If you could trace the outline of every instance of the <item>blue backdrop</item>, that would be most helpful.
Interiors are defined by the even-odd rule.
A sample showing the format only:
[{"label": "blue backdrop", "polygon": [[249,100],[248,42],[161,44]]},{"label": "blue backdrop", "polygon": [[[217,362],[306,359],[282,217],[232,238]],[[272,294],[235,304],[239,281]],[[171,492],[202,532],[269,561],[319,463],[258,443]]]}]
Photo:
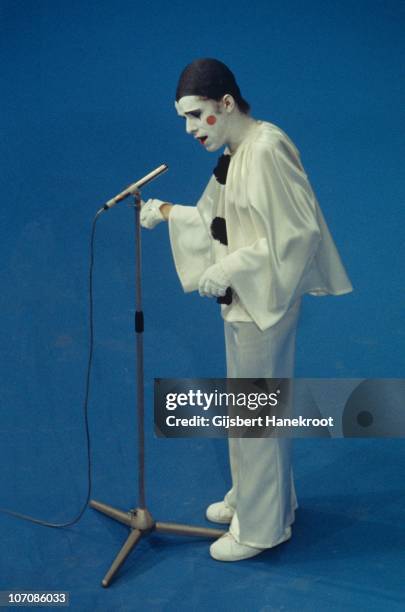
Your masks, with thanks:
[{"label": "blue backdrop", "polygon": [[[174,114],[174,92],[180,71],[190,60],[203,56],[218,57],[232,68],[255,117],[279,124],[295,142],[356,291],[343,298],[305,298],[298,341],[296,374],[309,377],[402,377],[404,369],[404,183],[401,175],[404,152],[401,71],[404,47],[404,6],[396,0],[254,2],[172,2],[4,0],[0,3],[2,193],[0,256],[1,308],[0,331],[2,383],[0,441],[2,469],[0,505],[35,513],[51,520],[63,520],[74,514],[83,496],[84,442],[81,411],[88,344],[87,278],[91,219],[105,200],[164,161],[171,170],[143,191],[144,197],[157,197],[179,203],[194,203],[205,186],[216,160],[185,133],[183,121]],[[134,502],[134,435],[133,238],[132,214],[125,202],[100,219],[96,241],[95,313],[96,345],[90,412],[94,450],[97,495],[124,507]],[[213,301],[182,293],[170,255],[166,226],[162,225],[152,232],[143,232],[146,388],[151,403],[153,377],[217,377],[225,374],[221,319]],[[151,496],[160,512],[171,512],[174,518],[193,519],[194,510],[223,492],[227,476],[224,447],[214,442],[165,441],[152,439],[150,413],[148,417],[148,476],[154,484]],[[75,558],[66,553],[60,582],[32,559],[20,577],[11,558],[6,564],[0,588],[62,588],[68,570],[70,590],[79,589],[86,548]],[[24,532],[26,560],[33,535],[38,539],[34,547],[63,566],[58,550],[60,536],[3,517],[9,550]],[[85,517],[88,529],[97,520],[100,540],[109,532],[110,540],[100,554],[108,564],[110,547],[118,546],[121,534],[99,517]],[[201,493],[200,474],[192,486],[188,482],[198,468],[218,483]],[[173,466],[186,462],[184,479],[172,484],[179,487],[171,500]],[[75,604],[86,609],[92,596],[82,590]],[[370,440],[368,452],[392,452]],[[89,569],[93,581],[103,573],[102,565]],[[45,547],[50,536],[55,546],[53,554]],[[325,456],[333,450],[322,445]]]}]

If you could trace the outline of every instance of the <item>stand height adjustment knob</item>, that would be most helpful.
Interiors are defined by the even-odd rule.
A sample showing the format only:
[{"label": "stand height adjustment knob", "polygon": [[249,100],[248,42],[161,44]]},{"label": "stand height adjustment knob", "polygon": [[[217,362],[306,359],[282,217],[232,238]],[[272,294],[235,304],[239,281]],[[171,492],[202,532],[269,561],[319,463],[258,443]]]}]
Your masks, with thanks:
[{"label": "stand height adjustment knob", "polygon": [[136,311],[135,316],[135,329],[136,333],[142,333],[144,330],[144,318],[143,311]]}]

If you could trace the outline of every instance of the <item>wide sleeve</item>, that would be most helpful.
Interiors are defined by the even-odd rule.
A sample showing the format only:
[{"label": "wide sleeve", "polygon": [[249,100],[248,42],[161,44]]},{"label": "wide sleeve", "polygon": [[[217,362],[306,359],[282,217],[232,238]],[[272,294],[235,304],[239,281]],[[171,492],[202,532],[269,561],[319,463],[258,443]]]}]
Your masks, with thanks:
[{"label": "wide sleeve", "polygon": [[184,291],[189,292],[197,290],[200,278],[207,268],[214,263],[213,242],[210,227],[221,192],[220,187],[214,176],[212,176],[200,198],[195,206],[174,205],[169,216],[169,233],[171,248],[176,269],[178,275]]},{"label": "wide sleeve", "polygon": [[251,243],[232,251],[221,263],[245,309],[260,328],[264,329],[276,323],[301,294],[306,275],[320,242],[320,231],[317,220],[316,200],[301,164],[297,150],[291,143],[279,139],[273,143],[255,143],[247,160],[244,200],[249,213],[251,224]]},{"label": "wide sleeve", "polygon": [[189,292],[196,290],[198,286],[199,279],[203,273],[211,263],[211,240],[197,207],[193,206],[174,205],[170,212],[169,221],[169,233],[171,246],[175,267],[184,291]]}]

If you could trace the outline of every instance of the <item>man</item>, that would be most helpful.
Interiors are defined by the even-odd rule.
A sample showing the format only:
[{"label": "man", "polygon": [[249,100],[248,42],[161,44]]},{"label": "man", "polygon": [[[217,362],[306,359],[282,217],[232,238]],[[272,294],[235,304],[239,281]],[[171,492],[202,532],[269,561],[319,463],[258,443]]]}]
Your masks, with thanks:
[{"label": "man", "polygon": [[[305,293],[316,295],[348,293],[352,289],[301,163],[297,149],[284,132],[271,123],[253,119],[232,73],[223,63],[213,59],[199,59],[183,69],[177,88],[175,106],[179,116],[185,119],[187,133],[197,138],[209,153],[226,147],[203,194],[196,207],[175,205],[155,199],[148,200],[141,210],[141,224],[150,229],[161,221],[168,220],[171,245],[177,272],[185,292],[198,289],[201,296],[219,298],[225,329],[227,376],[231,378],[293,377],[295,338],[301,296]],[[211,545],[210,552],[214,559],[228,561],[246,559],[289,539],[297,505],[291,467],[290,440],[283,438],[229,438],[232,487],[222,501],[210,505],[207,510],[207,519],[230,525],[228,533]]]}]

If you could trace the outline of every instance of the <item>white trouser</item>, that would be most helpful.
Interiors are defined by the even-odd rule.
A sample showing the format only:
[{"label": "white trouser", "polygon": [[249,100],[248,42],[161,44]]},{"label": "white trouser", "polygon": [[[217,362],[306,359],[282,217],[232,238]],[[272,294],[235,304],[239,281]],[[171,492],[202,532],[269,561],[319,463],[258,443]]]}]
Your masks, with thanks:
[{"label": "white trouser", "polygon": [[[294,520],[294,511],[297,505],[291,466],[291,440],[286,438],[229,438],[229,448],[232,479],[232,487],[225,497],[225,502],[236,510],[230,526],[230,532],[239,543],[262,548],[268,548],[276,545],[289,537],[291,532],[290,527]],[[293,377],[296,329],[300,306],[299,299],[277,324],[263,332],[252,322],[229,323],[225,321],[225,333],[227,368],[227,377],[232,378],[270,378],[275,377],[286,378]]]}]

